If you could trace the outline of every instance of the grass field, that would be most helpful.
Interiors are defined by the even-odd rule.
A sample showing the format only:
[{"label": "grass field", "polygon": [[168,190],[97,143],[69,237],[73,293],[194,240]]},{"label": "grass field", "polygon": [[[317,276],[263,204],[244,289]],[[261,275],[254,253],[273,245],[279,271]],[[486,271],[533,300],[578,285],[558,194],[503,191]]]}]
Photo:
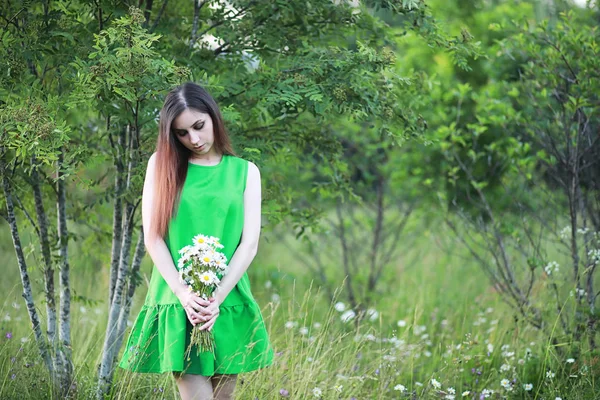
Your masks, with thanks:
[{"label": "grass field", "polygon": [[[318,398],[329,399],[362,399],[441,398],[587,399],[600,398],[598,385],[595,381],[599,374],[592,357],[562,360],[536,330],[513,318],[514,314],[489,285],[485,276],[440,223],[433,230],[415,226],[408,231],[396,262],[384,285],[384,294],[372,305],[376,312],[357,325],[354,320],[342,322],[343,308],[348,308],[343,289],[334,301],[327,300],[311,274],[277,239],[282,232],[264,232],[259,254],[248,270],[254,295],[262,309],[276,354],[274,364],[267,369],[241,375],[236,390],[238,399]],[[7,226],[2,225],[0,259],[4,267],[0,288],[4,294],[0,307],[0,399],[39,399],[51,397],[46,372],[37,355],[21,293],[21,287]],[[93,254],[99,248],[91,243],[78,242],[71,245],[72,282],[75,294],[88,298],[73,303],[72,316],[73,350],[78,398],[92,398],[107,317],[106,305],[109,246],[103,254]],[[177,399],[177,391],[172,376],[132,374],[117,370],[113,399]],[[134,319],[144,298],[151,268],[150,258],[146,256],[143,267],[144,283],[137,291],[130,321]],[[35,288],[41,288],[40,270],[34,270]],[[42,315],[45,308],[39,295],[36,304]],[[31,255],[30,266],[34,269],[34,260]]]}]

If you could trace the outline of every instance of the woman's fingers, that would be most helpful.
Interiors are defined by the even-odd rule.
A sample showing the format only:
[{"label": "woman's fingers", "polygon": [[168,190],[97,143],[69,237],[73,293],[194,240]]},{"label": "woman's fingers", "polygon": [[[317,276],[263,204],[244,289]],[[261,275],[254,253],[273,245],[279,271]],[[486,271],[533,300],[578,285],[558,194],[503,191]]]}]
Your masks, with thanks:
[{"label": "woman's fingers", "polygon": [[198,296],[194,296],[192,299],[194,302],[200,305],[205,307],[211,304],[211,302],[210,301]]},{"label": "woman's fingers", "polygon": [[200,327],[199,329],[202,330],[206,330],[206,329],[210,330],[214,324],[216,320],[217,316],[216,316],[212,318],[207,322],[201,326]]}]

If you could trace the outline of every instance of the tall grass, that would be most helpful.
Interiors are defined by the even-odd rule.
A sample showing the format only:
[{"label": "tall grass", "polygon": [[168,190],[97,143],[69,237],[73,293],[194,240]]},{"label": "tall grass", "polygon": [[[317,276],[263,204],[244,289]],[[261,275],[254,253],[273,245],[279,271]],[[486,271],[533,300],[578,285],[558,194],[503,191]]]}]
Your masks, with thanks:
[{"label": "tall grass", "polygon": [[[563,360],[536,330],[518,320],[488,284],[485,276],[440,226],[434,232],[414,226],[414,240],[402,248],[394,270],[390,271],[383,293],[374,306],[377,313],[373,318],[343,322],[340,311],[344,302],[343,282],[337,282],[336,299],[328,301],[312,275],[276,239],[282,232],[266,233],[257,258],[249,269],[253,292],[262,310],[276,355],[272,367],[239,375],[236,399],[317,398],[319,393],[325,399],[467,398],[501,398],[548,399],[596,399],[598,367],[587,360]],[[0,309],[0,399],[52,399],[47,373],[38,357],[22,298],[18,272],[8,231],[5,225],[0,233],[0,260],[5,266],[0,288],[4,294]],[[107,317],[107,250],[94,258],[76,242],[72,247],[73,283],[80,300],[73,303],[73,350],[77,398],[92,398]],[[170,399],[179,396],[171,375],[135,374],[117,369],[112,399]],[[136,296],[130,321],[135,318],[144,298],[151,268],[151,261],[146,257],[142,270],[145,279]],[[33,268],[35,287],[41,290],[41,272]],[[42,315],[45,308],[40,294],[36,303]],[[30,261],[32,268],[35,262],[32,254]]]}]

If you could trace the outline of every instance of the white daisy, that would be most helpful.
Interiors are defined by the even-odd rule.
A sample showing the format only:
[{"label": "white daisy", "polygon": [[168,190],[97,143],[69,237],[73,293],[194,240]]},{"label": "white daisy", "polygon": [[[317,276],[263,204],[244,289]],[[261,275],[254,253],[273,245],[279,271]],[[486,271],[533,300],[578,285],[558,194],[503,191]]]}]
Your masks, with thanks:
[{"label": "white daisy", "polygon": [[401,384],[398,384],[394,386],[394,390],[398,391],[403,392],[406,390],[406,387]]},{"label": "white daisy", "polygon": [[342,322],[348,322],[353,319],[356,315],[354,311],[352,310],[346,310],[340,317]]}]

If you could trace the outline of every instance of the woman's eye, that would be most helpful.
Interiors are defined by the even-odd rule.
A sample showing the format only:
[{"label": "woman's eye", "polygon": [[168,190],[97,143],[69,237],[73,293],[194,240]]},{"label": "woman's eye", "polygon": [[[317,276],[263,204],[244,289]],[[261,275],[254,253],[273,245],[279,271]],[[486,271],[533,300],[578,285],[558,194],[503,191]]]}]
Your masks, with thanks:
[{"label": "woman's eye", "polygon": [[194,129],[198,130],[203,129],[201,128],[205,125],[203,124],[199,124],[201,125],[196,125],[195,124]]},{"label": "woman's eye", "polygon": [[187,131],[177,131],[176,134],[181,137],[186,135],[187,133]]}]

